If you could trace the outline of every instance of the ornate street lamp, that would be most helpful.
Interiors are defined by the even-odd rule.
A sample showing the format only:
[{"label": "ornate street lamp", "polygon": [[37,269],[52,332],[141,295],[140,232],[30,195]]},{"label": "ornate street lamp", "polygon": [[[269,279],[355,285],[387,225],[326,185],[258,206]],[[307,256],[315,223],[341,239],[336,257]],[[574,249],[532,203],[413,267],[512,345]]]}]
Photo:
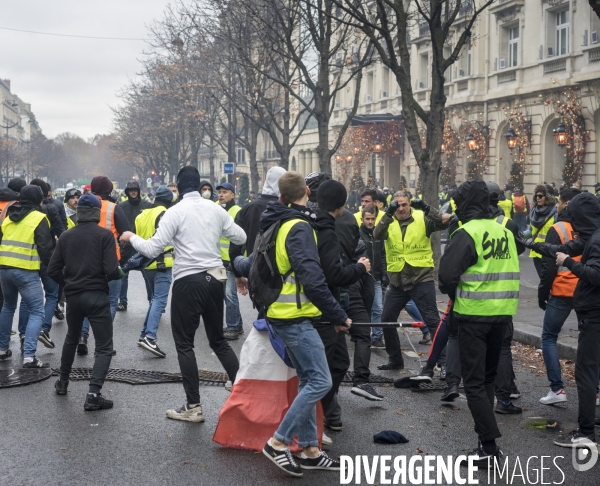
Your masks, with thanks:
[{"label": "ornate street lamp", "polygon": [[467,143],[468,147],[471,152],[476,151],[479,147],[477,140],[473,135],[472,133],[469,133],[465,139]]},{"label": "ornate street lamp", "polygon": [[447,144],[444,142],[442,142],[440,149],[440,151],[443,155],[445,153],[447,148]]},{"label": "ornate street lamp", "polygon": [[377,137],[372,148],[373,152],[376,153],[380,153],[382,150],[382,144],[379,138]]},{"label": "ornate street lamp", "polygon": [[348,163],[352,162],[353,157],[352,155],[348,155],[346,158],[346,160]]},{"label": "ornate street lamp", "polygon": [[553,130],[554,135],[558,146],[563,147],[567,145],[568,141],[568,136],[565,125],[564,124],[562,120],[561,120],[557,128]]},{"label": "ornate street lamp", "polygon": [[505,135],[504,135],[506,139],[507,144],[510,149],[514,149],[517,145],[517,136],[515,132],[512,128],[513,127],[509,127]]}]

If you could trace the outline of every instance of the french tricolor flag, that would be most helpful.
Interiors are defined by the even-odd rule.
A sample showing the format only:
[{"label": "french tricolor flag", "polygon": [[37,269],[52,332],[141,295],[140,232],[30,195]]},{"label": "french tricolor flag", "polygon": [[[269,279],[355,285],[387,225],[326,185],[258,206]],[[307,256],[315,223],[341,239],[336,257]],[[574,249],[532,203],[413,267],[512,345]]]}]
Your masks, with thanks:
[{"label": "french tricolor flag", "polygon": [[[267,441],[275,432],[297,394],[299,381],[294,369],[287,366],[275,351],[270,343],[268,331],[260,331],[253,327],[242,347],[240,358],[240,367],[230,395],[220,411],[219,420],[213,438],[216,443],[228,447],[261,451]],[[322,408],[319,402],[317,406],[317,435],[320,443],[323,431],[323,419]],[[298,450],[296,439],[290,447],[292,451]]]}]

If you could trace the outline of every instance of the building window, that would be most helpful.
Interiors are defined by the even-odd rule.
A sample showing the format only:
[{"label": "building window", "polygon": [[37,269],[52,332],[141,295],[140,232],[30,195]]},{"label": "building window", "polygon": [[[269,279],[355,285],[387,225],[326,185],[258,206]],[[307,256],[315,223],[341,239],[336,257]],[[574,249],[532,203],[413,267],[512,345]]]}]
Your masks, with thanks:
[{"label": "building window", "polygon": [[238,146],[236,149],[236,163],[239,165],[246,165],[246,152],[245,148]]},{"label": "building window", "polygon": [[518,57],[519,35],[519,25],[508,29],[509,30],[508,51],[509,49],[508,63],[508,67],[516,67],[518,64]]},{"label": "building window", "polygon": [[569,10],[564,10],[556,13],[556,26],[555,49],[556,55],[566,55],[569,51],[568,39],[569,37]]},{"label": "building window", "polygon": [[472,53],[470,43],[464,47],[459,62],[457,77],[463,77],[471,75],[471,69]]},{"label": "building window", "polygon": [[417,88],[422,89],[428,88],[429,72],[429,58],[428,53],[420,54],[420,79]]}]

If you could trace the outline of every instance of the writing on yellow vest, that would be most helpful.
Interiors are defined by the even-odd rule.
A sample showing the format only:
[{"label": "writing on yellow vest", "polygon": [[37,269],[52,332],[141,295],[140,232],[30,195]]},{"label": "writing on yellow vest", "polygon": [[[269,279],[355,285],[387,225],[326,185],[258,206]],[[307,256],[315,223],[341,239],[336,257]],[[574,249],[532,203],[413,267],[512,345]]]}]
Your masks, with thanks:
[{"label": "writing on yellow vest", "polygon": [[29,270],[40,270],[41,263],[35,242],[35,238],[34,233],[41,221],[45,219],[49,223],[44,213],[34,210],[29,213],[20,222],[14,222],[8,216],[2,224],[2,241],[0,245],[0,265]]},{"label": "writing on yellow vest", "polygon": [[[266,313],[268,318],[283,320],[288,320],[302,318],[310,318],[319,317],[322,313],[315,305],[310,302],[304,293],[304,289],[302,284],[296,280],[294,271],[284,281],[280,295],[274,303],[269,306]],[[282,223],[279,229],[276,239],[276,261],[280,274],[284,275],[291,269],[291,265],[286,247],[286,240],[292,228],[297,224],[309,224],[300,218],[295,218]],[[313,229],[313,234],[316,242],[316,234]]]},{"label": "writing on yellow vest", "polygon": [[[155,207],[143,210],[136,218],[135,222],[136,234],[142,238],[147,240],[153,236],[156,230],[157,226],[156,222],[160,215],[166,212],[166,208],[162,206]],[[158,258],[163,258],[164,263],[166,268],[172,268],[173,264],[173,253],[168,253]],[[146,267],[147,270],[153,270],[157,269],[157,260]],[[164,250],[172,250],[174,246],[167,246]]]},{"label": "writing on yellow vest", "polygon": [[[221,236],[220,241],[220,249],[221,259],[224,261],[228,261],[230,260],[229,256],[229,252],[230,240]],[[241,207],[237,205],[234,205],[227,210],[227,211],[230,216],[235,220],[236,215],[241,209]]]},{"label": "writing on yellow vest", "polygon": [[401,272],[407,262],[410,266],[421,267],[434,267],[433,254],[431,247],[430,238],[426,235],[425,214],[421,211],[412,211],[413,222],[409,223],[403,237],[399,219],[398,221],[394,215],[392,223],[388,226],[388,235],[385,245],[388,272]]}]

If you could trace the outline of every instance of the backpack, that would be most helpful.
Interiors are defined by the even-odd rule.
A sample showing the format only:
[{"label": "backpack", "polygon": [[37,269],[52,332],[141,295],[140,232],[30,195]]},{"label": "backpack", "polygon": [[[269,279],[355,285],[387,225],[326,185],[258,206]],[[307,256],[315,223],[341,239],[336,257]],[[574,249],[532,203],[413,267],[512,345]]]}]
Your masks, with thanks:
[{"label": "backpack", "polygon": [[520,196],[513,195],[513,197],[514,211],[517,213],[521,213],[526,212],[525,201],[525,196],[522,195]]},{"label": "backpack", "polygon": [[283,275],[280,273],[276,261],[276,240],[279,229],[281,225],[281,221],[277,221],[266,229],[258,234],[255,241],[252,264],[250,269],[248,283],[249,285],[251,298],[255,306],[263,306],[267,308],[276,301],[280,294],[282,289],[284,280],[292,273],[292,268]]}]

